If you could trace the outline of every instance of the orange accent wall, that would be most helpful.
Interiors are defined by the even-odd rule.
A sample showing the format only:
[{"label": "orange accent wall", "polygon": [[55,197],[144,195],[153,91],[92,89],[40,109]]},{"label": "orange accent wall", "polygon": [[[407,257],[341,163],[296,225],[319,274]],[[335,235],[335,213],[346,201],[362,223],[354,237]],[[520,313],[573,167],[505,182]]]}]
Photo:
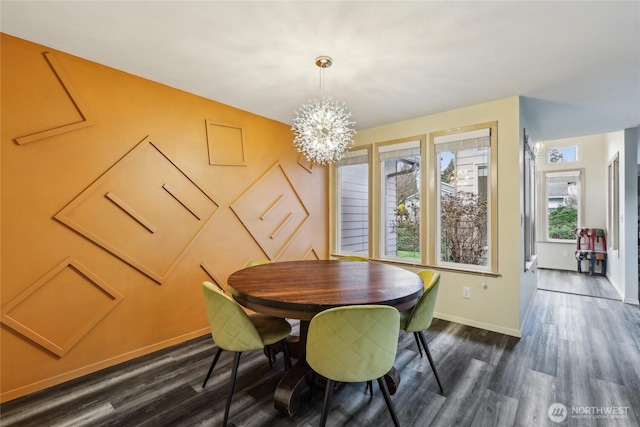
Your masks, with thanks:
[{"label": "orange accent wall", "polygon": [[209,332],[201,290],[202,280],[213,280],[225,288],[228,275],[255,259],[290,260],[328,257],[328,168],[307,164],[293,148],[290,126],[1,33],[1,198],[0,401],[7,401]]}]

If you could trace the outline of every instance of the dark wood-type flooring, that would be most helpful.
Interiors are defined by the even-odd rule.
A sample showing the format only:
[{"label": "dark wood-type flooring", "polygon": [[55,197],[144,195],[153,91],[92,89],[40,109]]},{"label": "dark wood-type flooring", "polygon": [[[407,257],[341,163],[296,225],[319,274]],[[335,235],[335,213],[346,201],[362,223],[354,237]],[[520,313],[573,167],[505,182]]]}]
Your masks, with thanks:
[{"label": "dark wood-type flooring", "polygon": [[[426,358],[420,358],[413,337],[402,332],[396,363],[402,378],[398,391],[392,397],[402,426],[416,426],[636,426],[640,425],[640,308],[612,300],[539,290],[536,295],[522,339],[435,319],[426,335],[445,390],[440,394]],[[224,352],[206,388],[200,386],[216,349],[209,336],[205,336],[167,349],[1,405],[1,426],[219,426],[222,419],[232,356]],[[283,371],[281,355],[272,370],[261,351],[243,354],[230,417],[230,426],[316,426],[319,422],[323,391],[317,388],[312,402],[304,404],[294,417],[286,417],[273,408],[273,391]],[[381,394],[375,383],[373,399],[366,393],[364,384],[344,384],[336,391],[329,415],[328,426],[388,426],[392,424]],[[574,418],[570,415],[562,424],[553,423],[548,416],[548,407],[554,403],[563,403],[569,411],[617,407],[623,418]]]},{"label": "dark wood-type flooring", "polygon": [[545,290],[597,297],[621,300],[620,296],[613,286],[605,276],[595,274],[590,275],[583,273],[568,271],[545,269],[538,269],[538,287]]}]

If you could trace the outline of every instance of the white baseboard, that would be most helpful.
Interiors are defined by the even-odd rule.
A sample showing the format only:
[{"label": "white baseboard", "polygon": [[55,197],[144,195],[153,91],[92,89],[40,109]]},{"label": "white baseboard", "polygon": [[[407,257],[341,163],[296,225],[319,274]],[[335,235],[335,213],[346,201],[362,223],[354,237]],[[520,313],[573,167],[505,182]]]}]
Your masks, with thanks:
[{"label": "white baseboard", "polygon": [[621,299],[621,301],[625,301],[625,296],[624,294],[616,282],[611,279],[608,275],[607,278],[609,282],[614,288],[620,297]]},{"label": "white baseboard", "polygon": [[505,327],[497,325],[480,322],[473,320],[445,314],[435,312],[434,317],[444,320],[482,329],[503,334],[520,338],[522,335],[520,330]]},{"label": "white baseboard", "polygon": [[624,298],[623,302],[627,304],[636,305],[640,305],[640,301],[639,299],[625,298]]}]

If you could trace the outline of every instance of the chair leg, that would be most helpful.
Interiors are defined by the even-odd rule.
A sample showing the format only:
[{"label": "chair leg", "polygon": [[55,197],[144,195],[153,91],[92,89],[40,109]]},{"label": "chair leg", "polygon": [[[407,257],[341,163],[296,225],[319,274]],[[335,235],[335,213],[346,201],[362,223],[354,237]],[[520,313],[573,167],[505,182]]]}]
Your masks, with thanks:
[{"label": "chair leg", "polygon": [[321,418],[320,423],[320,427],[324,427],[326,423],[331,397],[333,392],[334,384],[334,380],[327,379],[325,393]]},{"label": "chair leg", "polygon": [[429,350],[428,347],[426,340],[422,331],[420,333],[419,331],[419,336],[425,350],[428,359],[439,387],[441,393],[444,393],[443,390],[439,377],[437,373],[435,365]]},{"label": "chair leg", "polygon": [[204,388],[205,387],[208,380],[222,352],[222,348],[218,348],[217,352],[214,358],[207,374],[203,383],[202,388]]},{"label": "chair leg", "polygon": [[386,383],[382,377],[377,379],[380,388],[382,392],[387,406],[392,418],[395,427],[399,427],[399,422],[396,415],[390,396]]},{"label": "chair leg", "polygon": [[273,367],[273,362],[272,358],[271,349],[270,345],[266,345],[268,346],[265,346],[265,351],[267,355],[270,369],[274,368]]},{"label": "chair leg", "polygon": [[228,419],[232,398],[233,393],[235,385],[240,358],[242,352],[236,352],[235,355],[234,364],[233,364],[228,393],[223,423],[223,427],[226,427]]},{"label": "chair leg", "polygon": [[368,380],[370,381],[367,381],[365,390],[369,391],[370,396],[374,395],[373,394],[373,389],[372,380]]},{"label": "chair leg", "polygon": [[419,350],[420,356],[421,357],[423,357],[422,348],[421,344],[419,340],[418,332],[413,332],[414,337]]},{"label": "chair leg", "polygon": [[284,368],[286,373],[290,368],[292,368],[292,364],[288,347],[288,344],[286,338],[282,340],[282,341],[284,356]]}]

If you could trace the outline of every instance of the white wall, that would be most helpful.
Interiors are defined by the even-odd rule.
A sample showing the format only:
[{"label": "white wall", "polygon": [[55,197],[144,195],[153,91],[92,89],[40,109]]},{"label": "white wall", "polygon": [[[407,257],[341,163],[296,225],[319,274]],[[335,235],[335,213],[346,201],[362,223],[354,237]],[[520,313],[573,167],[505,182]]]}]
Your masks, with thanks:
[{"label": "white wall", "polygon": [[640,141],[640,132],[638,128],[631,128],[624,131],[610,134],[607,140],[607,162],[619,152],[620,176],[620,231],[619,252],[608,250],[608,268],[607,275],[611,283],[616,287],[623,297],[624,302],[638,304],[637,241],[638,232],[637,221],[637,167],[638,145]]},{"label": "white wall", "polygon": [[[607,150],[607,140],[611,134],[594,135],[548,141],[544,141],[545,149],[572,146],[578,146],[578,162],[564,163],[547,164],[546,159],[546,153],[538,158],[536,166],[540,176],[543,172],[567,169],[584,168],[583,215],[582,227],[606,228],[606,208],[607,204],[606,189],[606,177],[608,163]],[[574,253],[576,246],[575,241],[568,243],[546,242],[543,235],[544,229],[543,225],[545,220],[544,213],[541,209],[537,219],[538,241],[537,245],[538,255],[538,267],[543,268],[577,271],[577,265]],[[542,179],[538,180],[538,186],[542,187]],[[538,196],[538,201],[542,204],[542,199]],[[623,132],[616,132],[621,137]],[[587,267],[585,262],[583,268]]]},{"label": "white wall", "polygon": [[637,162],[636,164],[638,145],[640,142],[640,127],[636,127],[631,129],[625,129],[625,159],[624,182],[624,197],[620,197],[625,201],[624,208],[624,227],[622,227],[624,236],[625,281],[624,300],[626,303],[639,304],[639,289],[637,264],[638,262],[638,215],[637,206],[638,202],[637,189]]},{"label": "white wall", "polygon": [[[611,161],[617,153],[619,156],[619,172],[620,180],[619,211],[622,219],[625,211],[624,188],[624,178],[625,174],[624,170],[625,158],[625,136],[623,131],[614,133],[608,135],[607,144],[607,153],[606,155],[607,163]],[[618,291],[622,295],[624,295],[624,268],[625,264],[622,250],[614,251],[608,247],[607,256],[608,267],[607,276],[610,282]],[[624,248],[624,224],[620,223],[620,233],[619,248]]]}]

